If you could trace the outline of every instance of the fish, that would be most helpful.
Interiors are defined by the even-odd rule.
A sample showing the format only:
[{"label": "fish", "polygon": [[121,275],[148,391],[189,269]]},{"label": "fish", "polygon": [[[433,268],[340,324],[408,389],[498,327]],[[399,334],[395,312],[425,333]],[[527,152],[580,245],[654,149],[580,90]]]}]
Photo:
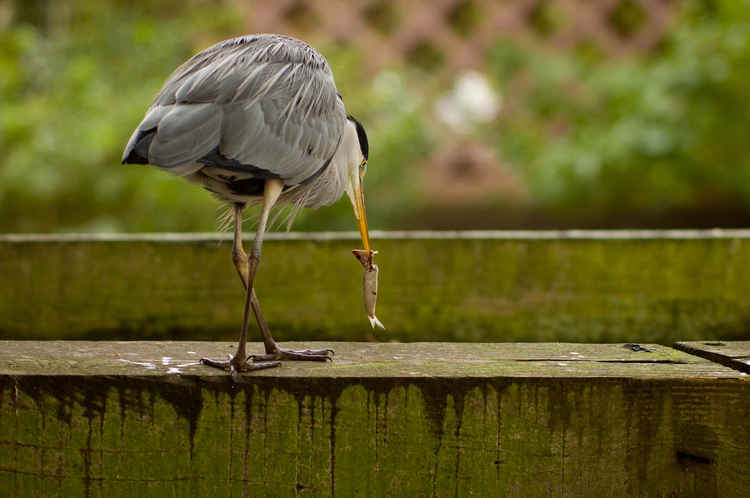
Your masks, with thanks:
[{"label": "fish", "polygon": [[366,313],[373,329],[376,325],[384,329],[386,328],[375,315],[378,283],[378,274],[379,270],[377,265],[373,264],[369,269],[365,268],[363,281],[364,303]]},{"label": "fish", "polygon": [[352,250],[354,255],[362,265],[364,270],[363,286],[364,306],[369,320],[372,327],[378,326],[385,329],[384,325],[380,321],[375,315],[378,286],[378,276],[379,270],[378,266],[373,263],[373,257],[378,251]]},{"label": "fish", "polygon": [[372,250],[369,251],[356,249],[351,251],[353,254],[365,269],[368,270],[373,266],[373,256],[379,252]]}]

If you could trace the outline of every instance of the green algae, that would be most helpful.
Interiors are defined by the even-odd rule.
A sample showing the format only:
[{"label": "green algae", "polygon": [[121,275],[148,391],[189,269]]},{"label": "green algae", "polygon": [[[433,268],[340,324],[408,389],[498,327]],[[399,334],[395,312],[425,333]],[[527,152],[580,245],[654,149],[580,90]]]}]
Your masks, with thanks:
[{"label": "green algae", "polygon": [[[614,239],[609,240],[527,239],[378,240],[380,275],[379,312],[388,330],[372,332],[362,311],[361,274],[349,253],[356,241],[269,240],[264,247],[264,259],[256,281],[258,293],[271,328],[280,340],[377,340],[640,342],[672,343],[678,340],[746,338],[750,314],[750,242],[742,238]],[[96,241],[14,242],[0,241],[0,273],[5,279],[0,291],[0,335],[6,338],[188,339],[232,339],[237,335],[242,311],[242,293],[231,262],[231,244],[198,240],[164,243],[153,241]]]},{"label": "green algae", "polygon": [[735,496],[750,484],[745,468],[750,462],[747,438],[750,433],[750,384],[736,379],[695,379],[481,378],[298,378],[247,376],[239,383],[210,381],[199,378],[78,376],[0,376],[0,485],[20,495],[65,494],[80,496],[184,495],[365,496],[510,496],[549,495],[600,496],[623,493],[640,496],[701,495]]}]

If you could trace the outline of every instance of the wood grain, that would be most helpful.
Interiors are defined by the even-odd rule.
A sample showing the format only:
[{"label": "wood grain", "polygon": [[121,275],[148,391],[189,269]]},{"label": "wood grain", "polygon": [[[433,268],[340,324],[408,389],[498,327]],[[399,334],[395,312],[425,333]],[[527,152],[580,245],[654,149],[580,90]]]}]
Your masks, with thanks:
[{"label": "wood grain", "polygon": [[750,373],[750,341],[736,341],[732,342],[714,341],[696,341],[692,342],[679,342],[675,343],[674,347],[679,350],[687,352],[745,373]]},{"label": "wood grain", "polygon": [[[279,234],[266,241],[256,289],[273,332],[279,340],[342,340],[574,342],[644,342],[670,344],[676,341],[747,339],[750,320],[750,243],[746,231],[573,231],[565,232],[435,232],[379,233],[375,240],[380,270],[378,314],[388,330],[372,331],[363,310],[360,268],[349,251],[358,245],[352,234]],[[127,236],[0,236],[0,337],[8,339],[165,339],[234,340],[238,336],[243,304],[242,290],[231,261],[231,241],[213,234],[160,234]]]},{"label": "wood grain", "polygon": [[[231,343],[183,342],[10,342],[0,343],[0,488],[19,496],[269,496],[745,496],[750,484],[750,385],[741,372],[668,347],[646,344],[639,348],[618,344],[409,344],[335,343],[336,360],[329,364],[285,363],[281,368],[244,375],[236,384],[219,371],[191,364],[201,355],[221,357],[233,348]],[[288,345],[318,347],[320,342]]]}]

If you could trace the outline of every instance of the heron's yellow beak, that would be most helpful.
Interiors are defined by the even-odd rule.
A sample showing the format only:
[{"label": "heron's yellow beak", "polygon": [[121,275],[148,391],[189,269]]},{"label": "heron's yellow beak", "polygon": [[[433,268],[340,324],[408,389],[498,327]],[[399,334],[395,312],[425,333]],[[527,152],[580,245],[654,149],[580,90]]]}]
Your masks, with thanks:
[{"label": "heron's yellow beak", "polygon": [[349,176],[346,189],[346,192],[351,202],[358,225],[363,245],[364,250],[368,256],[371,250],[369,238],[363,189],[363,179],[366,167],[366,160],[362,160],[362,163],[358,165],[351,165],[349,171]]},{"label": "heron's yellow beak", "polygon": [[370,245],[366,216],[366,212],[364,200],[364,196],[361,179],[359,180],[354,190],[353,201],[355,213],[363,245],[364,250],[369,254],[371,250]]}]

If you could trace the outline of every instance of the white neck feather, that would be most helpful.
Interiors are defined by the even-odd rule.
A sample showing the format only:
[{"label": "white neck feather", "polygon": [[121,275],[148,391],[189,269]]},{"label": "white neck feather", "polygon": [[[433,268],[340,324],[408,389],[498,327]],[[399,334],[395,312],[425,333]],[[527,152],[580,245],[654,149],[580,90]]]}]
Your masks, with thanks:
[{"label": "white neck feather", "polygon": [[344,129],[341,142],[329,165],[318,177],[308,184],[290,190],[287,202],[301,203],[302,207],[316,208],[333,204],[344,194],[349,177],[354,167],[354,174],[357,174],[357,169],[362,158],[362,154],[354,122],[347,120]]}]

